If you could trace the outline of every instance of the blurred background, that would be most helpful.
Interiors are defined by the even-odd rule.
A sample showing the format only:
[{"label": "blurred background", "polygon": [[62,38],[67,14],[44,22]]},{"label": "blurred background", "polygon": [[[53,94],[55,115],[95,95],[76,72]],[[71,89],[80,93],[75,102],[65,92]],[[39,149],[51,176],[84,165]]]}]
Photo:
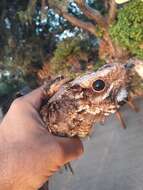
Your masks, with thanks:
[{"label": "blurred background", "polygon": [[1,0],[0,7],[0,106],[2,107],[14,97],[16,92],[20,90],[33,88],[40,84],[45,78],[49,78],[55,75],[61,74],[72,77],[88,70],[95,70],[107,62],[111,62],[115,60],[119,60],[123,62],[133,56],[143,59],[143,2],[140,0],[132,0],[123,4],[118,5],[114,0],[31,0],[27,0],[23,1],[17,0]]}]

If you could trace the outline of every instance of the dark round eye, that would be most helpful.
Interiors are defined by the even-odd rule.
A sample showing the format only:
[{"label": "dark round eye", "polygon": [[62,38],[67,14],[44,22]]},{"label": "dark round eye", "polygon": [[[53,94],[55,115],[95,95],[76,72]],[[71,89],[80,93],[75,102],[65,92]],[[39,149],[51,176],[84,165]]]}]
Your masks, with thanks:
[{"label": "dark round eye", "polygon": [[95,81],[94,81],[92,85],[93,89],[94,90],[98,92],[103,90],[105,87],[105,82],[103,80],[99,79]]}]

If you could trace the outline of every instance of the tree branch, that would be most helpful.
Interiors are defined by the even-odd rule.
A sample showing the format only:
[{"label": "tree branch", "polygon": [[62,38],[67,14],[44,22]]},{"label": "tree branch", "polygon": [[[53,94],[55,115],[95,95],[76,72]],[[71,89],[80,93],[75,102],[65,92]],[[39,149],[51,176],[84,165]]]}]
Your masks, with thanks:
[{"label": "tree branch", "polygon": [[100,26],[104,28],[108,27],[107,26],[106,20],[105,19],[98,10],[93,9],[86,4],[85,0],[75,0],[75,1],[85,16],[86,16],[90,19],[92,19]]},{"label": "tree branch", "polygon": [[96,29],[95,25],[91,24],[92,23],[82,21],[74,16],[66,12],[62,12],[63,17],[67,20],[72,24],[84,30],[85,30],[90,33],[94,35],[98,34],[96,33]]},{"label": "tree branch", "polygon": [[86,22],[79,19],[74,16],[66,11],[64,7],[59,5],[58,3],[58,5],[53,2],[55,1],[50,2],[52,1],[49,1],[49,6],[53,8],[54,8],[54,11],[55,9],[57,13],[62,16],[73,25],[78,27],[94,35],[94,36],[97,35],[96,28],[96,26],[90,22]]},{"label": "tree branch", "polygon": [[110,0],[109,4],[110,8],[109,9],[108,20],[108,24],[110,24],[115,20],[117,13],[117,5],[115,1],[116,0]]}]

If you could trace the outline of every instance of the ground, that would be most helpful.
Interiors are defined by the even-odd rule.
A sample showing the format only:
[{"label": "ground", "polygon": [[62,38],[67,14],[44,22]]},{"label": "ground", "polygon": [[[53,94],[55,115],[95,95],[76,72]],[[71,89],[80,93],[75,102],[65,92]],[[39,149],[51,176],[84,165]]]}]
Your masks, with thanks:
[{"label": "ground", "polygon": [[122,109],[123,115],[128,128],[125,130],[120,127],[119,123],[114,116],[110,117],[106,122],[104,126],[99,125],[95,126],[95,130],[93,135],[91,139],[84,140],[84,144],[85,152],[83,156],[79,160],[72,163],[73,168],[75,172],[75,175],[71,175],[70,172],[66,172],[58,173],[53,177],[51,178],[50,185],[50,190],[143,190],[143,100],[138,100],[137,103],[140,108],[140,112],[136,113],[131,110],[126,106]]}]

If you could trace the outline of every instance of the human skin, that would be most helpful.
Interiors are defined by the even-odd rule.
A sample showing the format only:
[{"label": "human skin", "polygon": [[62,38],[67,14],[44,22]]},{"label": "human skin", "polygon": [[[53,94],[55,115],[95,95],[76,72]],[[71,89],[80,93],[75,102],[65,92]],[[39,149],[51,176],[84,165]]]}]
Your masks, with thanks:
[{"label": "human skin", "polygon": [[63,165],[73,160],[78,158],[83,152],[83,147],[81,141],[77,138],[69,138],[57,137],[52,135],[43,127],[44,125],[38,113],[42,100],[44,96],[43,88],[39,88],[24,96],[17,99],[12,103],[10,108],[0,125],[0,190],[36,190],[42,186],[53,173],[59,169]]}]

